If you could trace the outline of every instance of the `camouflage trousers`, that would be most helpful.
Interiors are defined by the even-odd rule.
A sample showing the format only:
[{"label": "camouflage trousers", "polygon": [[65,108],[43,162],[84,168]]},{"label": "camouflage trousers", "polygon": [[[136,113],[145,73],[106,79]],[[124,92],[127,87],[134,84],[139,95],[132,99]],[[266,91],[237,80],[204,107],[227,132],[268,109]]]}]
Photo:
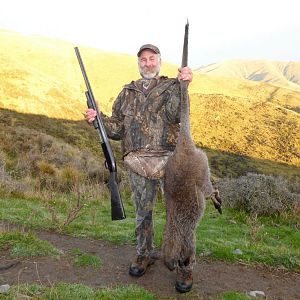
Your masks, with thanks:
[{"label": "camouflage trousers", "polygon": [[145,256],[149,256],[154,250],[154,239],[153,216],[153,211],[155,203],[156,197],[156,193],[159,186],[162,188],[163,186],[163,179],[151,180],[141,176],[136,173],[129,171],[129,176],[132,192],[132,199],[135,206],[136,212],[136,230],[135,230],[137,241],[137,255]]}]

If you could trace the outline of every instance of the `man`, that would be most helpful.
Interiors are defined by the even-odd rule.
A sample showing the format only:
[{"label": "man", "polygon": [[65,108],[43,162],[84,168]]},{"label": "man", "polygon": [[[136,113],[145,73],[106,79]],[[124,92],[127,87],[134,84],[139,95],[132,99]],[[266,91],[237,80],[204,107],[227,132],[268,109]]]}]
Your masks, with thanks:
[{"label": "man", "polygon": [[[137,256],[134,262],[130,265],[129,274],[133,276],[141,276],[145,273],[148,266],[154,263],[155,257],[153,241],[154,234],[152,216],[157,187],[164,175],[164,166],[175,147],[179,131],[180,113],[180,87],[179,80],[192,81],[192,70],[188,67],[181,68],[176,79],[159,76],[161,61],[160,50],[152,44],[146,44],[141,47],[137,53],[139,70],[142,78],[125,85],[113,104],[112,116],[108,117],[102,114],[103,119],[109,138],[122,141],[122,145],[124,157],[124,164],[128,168],[130,181],[136,213]],[[92,109],[87,109],[85,117],[89,124],[95,120],[96,112]]]}]

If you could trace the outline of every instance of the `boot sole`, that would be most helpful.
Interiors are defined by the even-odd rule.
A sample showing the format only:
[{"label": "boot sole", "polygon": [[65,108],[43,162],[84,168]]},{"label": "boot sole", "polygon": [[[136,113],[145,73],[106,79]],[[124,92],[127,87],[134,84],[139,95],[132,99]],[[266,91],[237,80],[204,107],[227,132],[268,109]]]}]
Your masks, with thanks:
[{"label": "boot sole", "polygon": [[179,284],[176,282],[175,287],[176,291],[177,291],[181,293],[186,293],[190,291],[191,291],[192,287],[192,285],[186,286],[184,287]]},{"label": "boot sole", "polygon": [[129,271],[129,273],[130,275],[135,277],[139,277],[143,276],[146,272],[146,271],[149,267],[155,263],[155,260],[154,259],[150,259],[148,264],[146,268],[141,273],[137,273],[133,271],[132,270],[130,266]]}]

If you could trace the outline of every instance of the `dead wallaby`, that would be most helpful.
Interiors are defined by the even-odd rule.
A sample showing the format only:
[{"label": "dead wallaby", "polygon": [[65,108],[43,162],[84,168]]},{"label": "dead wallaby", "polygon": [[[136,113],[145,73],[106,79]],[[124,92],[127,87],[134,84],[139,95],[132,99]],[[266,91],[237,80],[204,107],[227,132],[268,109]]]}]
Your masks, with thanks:
[{"label": "dead wallaby", "polygon": [[[210,171],[206,154],[201,150],[196,148],[191,136],[190,129],[188,86],[186,81],[180,81],[181,95],[181,104],[180,131],[178,141],[174,153],[169,159],[165,169],[165,181],[164,188],[166,203],[167,217],[162,250],[165,264],[171,270],[177,269],[176,288],[179,292],[188,292],[192,287],[192,269],[195,262],[195,233],[198,223],[204,212],[205,206],[205,198],[211,197],[216,208],[221,212],[221,200],[219,196],[218,191],[214,189],[210,179]],[[187,46],[188,22],[185,28],[185,39],[183,53],[182,67],[187,66]]]}]

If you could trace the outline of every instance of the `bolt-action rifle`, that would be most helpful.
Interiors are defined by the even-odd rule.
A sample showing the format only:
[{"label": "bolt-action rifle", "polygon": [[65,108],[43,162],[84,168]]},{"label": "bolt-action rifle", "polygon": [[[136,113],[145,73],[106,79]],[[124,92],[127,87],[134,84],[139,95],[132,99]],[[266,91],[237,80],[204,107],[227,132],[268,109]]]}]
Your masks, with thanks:
[{"label": "bolt-action rifle", "polygon": [[87,100],[87,104],[88,108],[93,108],[96,112],[96,117],[93,123],[95,129],[97,129],[100,139],[102,149],[106,160],[105,165],[108,169],[110,173],[109,181],[109,185],[111,194],[111,212],[112,220],[118,220],[125,219],[126,217],[123,204],[119,190],[117,179],[117,167],[114,155],[113,154],[111,146],[109,142],[103,122],[94,98],[92,90],[84,67],[80,54],[78,47],[75,47],[75,50],[78,60],[84,79],[87,89],[85,93]]}]

